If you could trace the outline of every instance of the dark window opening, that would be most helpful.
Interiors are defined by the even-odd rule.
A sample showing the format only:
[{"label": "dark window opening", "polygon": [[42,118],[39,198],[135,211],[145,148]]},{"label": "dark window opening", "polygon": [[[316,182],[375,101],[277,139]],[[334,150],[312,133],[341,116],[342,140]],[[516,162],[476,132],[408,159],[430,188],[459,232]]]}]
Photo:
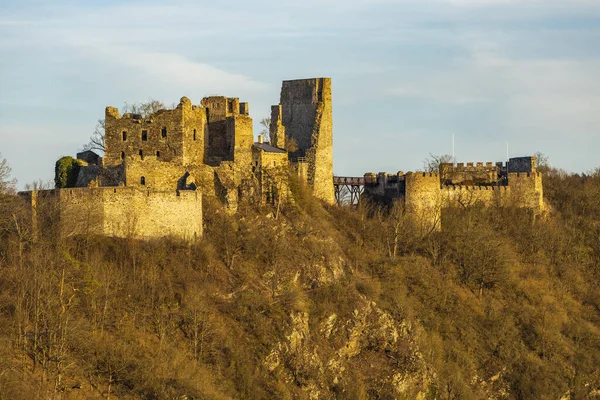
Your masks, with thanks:
[{"label": "dark window opening", "polygon": [[156,157],[159,158],[160,158],[160,151],[156,151]]},{"label": "dark window opening", "polygon": [[161,134],[162,138],[166,138],[167,134],[167,128],[165,127],[163,127],[161,131]]},{"label": "dark window opening", "polygon": [[147,141],[148,137],[148,133],[147,130],[142,130],[141,137],[142,137],[142,141]]},{"label": "dark window opening", "polygon": [[124,160],[125,158],[125,152],[121,152],[121,160]]},{"label": "dark window opening", "polygon": [[140,148],[139,153],[139,155],[142,160],[143,160],[143,152]]},{"label": "dark window opening", "polygon": [[124,131],[122,133],[122,140],[125,141],[126,141],[127,137],[127,133],[128,132]]},{"label": "dark window opening", "polygon": [[233,113],[233,101],[228,101],[228,107],[229,113]]},{"label": "dark window opening", "polygon": [[141,185],[145,185],[146,183],[145,178],[143,175],[140,180]]},{"label": "dark window opening", "polygon": [[195,128],[193,131],[193,139],[195,142],[197,137],[196,134],[197,132]]}]

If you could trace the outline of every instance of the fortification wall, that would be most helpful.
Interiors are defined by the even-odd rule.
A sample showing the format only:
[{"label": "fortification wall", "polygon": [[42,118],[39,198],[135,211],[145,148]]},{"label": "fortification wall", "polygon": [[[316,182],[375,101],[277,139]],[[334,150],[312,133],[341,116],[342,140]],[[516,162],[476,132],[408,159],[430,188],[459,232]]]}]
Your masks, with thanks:
[{"label": "fortification wall", "polygon": [[114,192],[105,191],[103,196],[104,216],[104,235],[123,237],[131,236],[146,239],[167,236],[174,236],[186,240],[191,240],[202,236],[202,194],[198,191],[171,191],[167,192],[149,191],[143,191],[132,188],[123,188]]},{"label": "fortification wall", "polygon": [[542,213],[545,209],[543,198],[542,173],[535,171],[537,172],[524,172],[526,173],[514,172],[508,174],[508,184],[511,189],[511,203],[519,206],[533,209],[536,214]]},{"label": "fortification wall", "polygon": [[[188,241],[202,235],[202,194],[198,191],[154,191],[142,190],[132,187],[105,187],[103,188],[76,188],[31,192],[32,206],[34,210],[53,204],[53,208],[58,210],[58,223],[60,235],[64,237],[75,235],[84,235],[95,234],[118,237],[155,238],[171,235]],[[44,230],[44,222],[39,220],[45,213],[34,213],[34,224]]]},{"label": "fortification wall", "polygon": [[473,186],[451,185],[442,187],[441,192],[442,203],[443,207],[452,207],[465,208],[473,206],[506,206],[510,204],[511,198],[511,188],[507,186],[490,186],[486,185],[480,186]]},{"label": "fortification wall", "polygon": [[441,176],[443,184],[452,185],[492,185],[497,183],[500,178],[501,168],[497,164],[490,162],[480,162],[474,163],[471,162],[467,163],[457,163],[455,167],[452,164],[448,163],[441,164],[440,169]]},{"label": "fortification wall", "polygon": [[439,173],[412,172],[405,173],[405,206],[407,211],[416,218],[421,225],[422,231],[430,231],[440,228],[440,222],[442,206],[442,200],[440,186],[440,177]]}]

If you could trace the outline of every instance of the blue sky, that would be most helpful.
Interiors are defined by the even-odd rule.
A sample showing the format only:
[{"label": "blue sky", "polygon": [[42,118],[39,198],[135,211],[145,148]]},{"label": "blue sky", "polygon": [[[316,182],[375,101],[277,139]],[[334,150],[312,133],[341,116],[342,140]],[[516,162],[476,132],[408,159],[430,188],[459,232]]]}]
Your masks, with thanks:
[{"label": "blue sky", "polygon": [[600,165],[600,0],[424,0],[184,1],[55,1],[0,0],[0,152],[10,163],[20,186],[38,179],[52,179],[54,162],[63,155],[74,155],[88,139],[105,106],[144,101],[151,97],[170,105],[185,95],[196,104],[206,95],[221,94],[248,101],[258,135],[258,120],[269,115],[270,105],[278,103],[281,80],[325,76],[332,78],[334,109],[334,172],[339,175],[360,175],[371,172],[419,169],[428,154],[451,153],[451,135],[455,135],[457,161],[500,161],[505,159],[507,141],[511,157],[542,151],[548,155],[552,164],[573,172],[584,172]]}]

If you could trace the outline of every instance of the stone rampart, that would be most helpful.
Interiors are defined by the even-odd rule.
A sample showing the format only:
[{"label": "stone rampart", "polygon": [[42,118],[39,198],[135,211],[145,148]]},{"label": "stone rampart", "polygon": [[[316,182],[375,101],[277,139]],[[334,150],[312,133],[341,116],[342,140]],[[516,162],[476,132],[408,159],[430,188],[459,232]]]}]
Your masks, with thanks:
[{"label": "stone rampart", "polygon": [[[188,241],[202,236],[202,194],[198,191],[157,191],[143,190],[133,187],[103,187],[101,188],[73,188],[30,192],[33,209],[41,207],[40,201],[55,202],[55,206],[58,211],[58,223],[60,235],[64,237],[70,236],[95,234],[118,237],[130,237],[147,239],[168,236],[174,236]],[[36,219],[33,225],[45,229]]]}]

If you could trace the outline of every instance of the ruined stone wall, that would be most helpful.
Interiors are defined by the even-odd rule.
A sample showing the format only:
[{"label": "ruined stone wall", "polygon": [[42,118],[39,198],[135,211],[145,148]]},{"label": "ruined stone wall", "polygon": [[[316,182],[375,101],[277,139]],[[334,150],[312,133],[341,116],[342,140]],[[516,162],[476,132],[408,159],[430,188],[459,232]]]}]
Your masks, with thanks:
[{"label": "ruined stone wall", "polygon": [[252,158],[252,146],[254,142],[252,119],[246,115],[236,115],[227,118],[227,126],[228,136],[233,137],[233,144],[232,149],[233,153],[232,158],[239,167],[250,169]]},{"label": "ruined stone wall", "polygon": [[289,162],[287,153],[266,152],[259,148],[253,147],[253,171],[258,184],[258,191],[257,195],[261,196],[262,203],[272,203],[280,191],[282,195],[281,199],[287,198],[289,190],[288,179],[289,181]]},{"label": "ruined stone wall", "polygon": [[[106,128],[104,170],[124,165],[125,172],[122,183],[126,185],[141,186],[148,186],[158,190],[176,189],[178,179],[185,174],[185,166],[192,164],[202,164],[204,160],[204,145],[208,130],[204,108],[193,106],[185,96],[174,110],[161,110],[144,119],[126,113],[122,118],[114,107],[106,107]],[[144,185],[141,181],[142,176],[146,180]]]},{"label": "ruined stone wall", "polygon": [[282,108],[281,104],[277,105],[273,105],[271,108],[270,131],[269,130],[271,145],[281,148],[286,148],[285,141],[285,128],[282,121]]},{"label": "ruined stone wall", "polygon": [[161,160],[160,157],[152,156],[133,162],[124,162],[125,172],[125,185],[130,186],[137,187],[141,189],[162,190],[174,190],[184,188],[186,167]]},{"label": "ruined stone wall", "polygon": [[[105,150],[104,165],[109,166],[118,165],[124,161],[133,162],[159,154],[161,160],[181,165],[189,162],[200,163],[204,161],[204,133],[206,122],[206,116],[203,108],[192,106],[191,101],[184,96],[174,110],[161,110],[145,118],[138,115],[125,114],[121,117],[118,110],[113,107],[107,107],[105,114]],[[194,129],[196,133],[196,140],[194,140]]]},{"label": "ruined stone wall", "polygon": [[[205,157],[208,163],[213,165],[217,165],[222,161],[232,161],[234,156],[234,149],[235,143],[234,130],[228,129],[227,118],[234,117],[240,115],[246,115],[248,110],[248,103],[240,103],[238,98],[228,98],[224,96],[210,96],[202,99],[201,104],[206,110],[208,124],[207,143],[205,150]],[[240,112],[240,108],[244,109]]]},{"label": "ruined stone wall", "polygon": [[[29,196],[36,201],[31,203],[34,208],[42,207],[41,198],[48,202],[58,200],[56,207],[59,213],[59,231],[61,236],[84,235],[94,234],[119,237],[156,238],[170,235],[187,240],[202,236],[202,194],[198,191],[159,191],[142,190],[132,187],[107,187],[105,188],[74,188],[34,192]],[[44,227],[39,222],[35,225]]]},{"label": "ruined stone wall", "polygon": [[[288,81],[284,81],[282,85],[280,104],[281,104],[281,121],[285,129],[285,138],[286,142],[294,140],[298,148],[291,157],[305,157],[309,164],[308,181],[313,190],[315,196],[329,203],[333,203],[335,199],[333,185],[333,154],[331,79],[327,78],[314,78]],[[278,146],[281,146],[278,140]]]}]

